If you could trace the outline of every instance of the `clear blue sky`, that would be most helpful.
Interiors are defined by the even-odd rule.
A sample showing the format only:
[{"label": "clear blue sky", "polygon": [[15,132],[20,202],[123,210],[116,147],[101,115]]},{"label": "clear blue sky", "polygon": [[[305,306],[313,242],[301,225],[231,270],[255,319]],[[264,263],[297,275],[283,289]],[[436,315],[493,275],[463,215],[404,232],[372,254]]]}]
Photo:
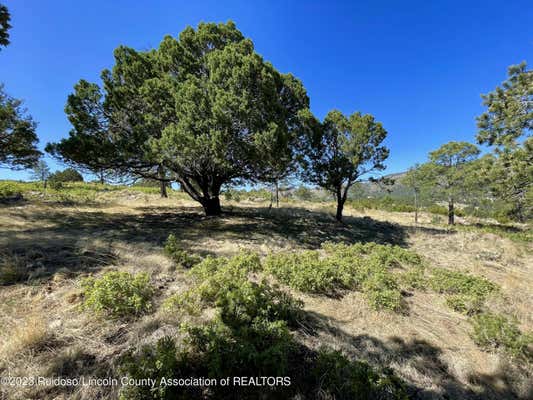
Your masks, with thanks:
[{"label": "clear blue sky", "polygon": [[[389,132],[387,143],[391,151],[387,172],[403,171],[416,162],[424,161],[428,152],[451,140],[473,141],[476,130],[475,117],[483,111],[479,94],[489,92],[505,78],[507,66],[526,60],[533,64],[533,2],[529,1],[346,1],[133,1],[111,0],[75,1],[0,0],[7,5],[12,15],[11,45],[0,51],[0,80],[11,95],[22,99],[37,122],[41,149],[48,142],[67,136],[70,126],[63,111],[66,99],[74,84],[81,78],[99,82],[100,70],[113,65],[112,50],[122,44],[141,50],[156,47],[165,34],[176,35],[187,26],[202,22],[233,20],[244,34],[252,39],[258,52],[281,72],[291,72],[303,81],[311,100],[312,111],[321,119],[330,109],[337,108],[346,113],[357,111],[373,114]],[[25,179],[28,173],[0,170],[0,178]],[[50,161],[53,170],[59,166]]]}]

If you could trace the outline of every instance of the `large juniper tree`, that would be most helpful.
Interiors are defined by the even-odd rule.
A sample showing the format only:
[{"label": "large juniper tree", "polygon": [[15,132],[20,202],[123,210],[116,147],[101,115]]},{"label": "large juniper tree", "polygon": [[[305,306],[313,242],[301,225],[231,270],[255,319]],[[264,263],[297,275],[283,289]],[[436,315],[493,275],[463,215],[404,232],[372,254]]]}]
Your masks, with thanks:
[{"label": "large juniper tree", "polygon": [[69,137],[47,147],[50,152],[61,159],[96,168],[103,168],[139,177],[159,180],[168,178],[161,175],[162,168],[170,174],[192,198],[200,202],[208,216],[221,213],[219,195],[222,185],[238,179],[257,180],[268,171],[269,153],[277,146],[264,146],[265,142],[273,140],[286,146],[292,146],[299,129],[299,113],[308,107],[308,98],[301,82],[289,74],[283,75],[257,54],[251,41],[245,38],[233,23],[223,24],[200,24],[196,30],[188,26],[177,38],[166,36],[157,49],[143,52],[120,46],[115,52],[115,64],[112,70],[102,72],[103,88],[81,80],[68,100],[66,110],[73,127]]},{"label": "large juniper tree", "polygon": [[347,198],[348,190],[362,177],[385,169],[384,162],[389,154],[389,150],[382,145],[387,133],[383,126],[370,115],[363,115],[357,112],[348,117],[336,110],[328,113],[321,125],[308,113],[305,119],[307,123],[306,133],[303,138],[304,150],[303,149],[302,170],[304,179],[325,189],[333,194],[337,202],[336,219],[341,222],[343,209]]}]

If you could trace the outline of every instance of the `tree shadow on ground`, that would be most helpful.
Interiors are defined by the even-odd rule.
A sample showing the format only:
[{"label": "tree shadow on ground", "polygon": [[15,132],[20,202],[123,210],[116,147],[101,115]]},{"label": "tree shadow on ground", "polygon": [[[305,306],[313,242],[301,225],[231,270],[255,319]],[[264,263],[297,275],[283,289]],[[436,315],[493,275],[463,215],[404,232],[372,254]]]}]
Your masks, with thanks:
[{"label": "tree shadow on ground", "polygon": [[[294,207],[272,210],[265,208],[232,208],[219,217],[205,217],[199,207],[138,207],[131,213],[105,212],[99,209],[94,211],[67,210],[59,206],[22,212],[15,209],[7,210],[16,218],[23,221],[23,227],[11,230],[7,229],[0,231],[0,252],[13,253],[22,257],[31,253],[41,254],[35,262],[46,270],[45,276],[61,268],[74,272],[92,271],[116,261],[112,245],[118,242],[135,245],[139,249],[153,250],[154,246],[160,248],[170,233],[174,233],[186,251],[191,249],[204,255],[215,255],[212,242],[228,242],[237,246],[272,249],[281,248],[318,248],[325,241],[350,243],[367,242],[405,246],[411,227],[377,220],[367,217],[346,217],[344,223],[339,223],[327,212]],[[445,231],[431,228],[418,228],[435,235],[446,235]],[[87,243],[93,243],[96,238],[100,244],[97,248],[86,248]]]},{"label": "tree shadow on ground", "polygon": [[[470,372],[466,378],[471,386],[467,386],[453,375],[449,366],[442,358],[443,352],[440,348],[425,340],[414,338],[408,340],[395,336],[390,337],[385,340],[365,334],[353,335],[348,333],[336,325],[336,321],[318,313],[306,310],[300,332],[307,337],[306,341],[314,342],[322,344],[326,343],[339,349],[350,358],[358,360],[365,360],[377,368],[390,367],[395,366],[428,383],[425,388],[414,382],[406,380],[409,397],[415,399],[467,399],[471,400],[500,399],[531,399],[533,394],[533,387],[526,367],[515,363],[500,367],[494,374],[482,374]],[[518,373],[522,375],[522,380],[527,383],[521,394],[517,393],[516,386]]]}]

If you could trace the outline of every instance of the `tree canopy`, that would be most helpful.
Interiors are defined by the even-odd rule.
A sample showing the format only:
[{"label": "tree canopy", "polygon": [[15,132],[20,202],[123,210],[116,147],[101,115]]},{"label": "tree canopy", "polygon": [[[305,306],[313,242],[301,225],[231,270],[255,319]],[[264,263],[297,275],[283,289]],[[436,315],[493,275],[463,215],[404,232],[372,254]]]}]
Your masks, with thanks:
[{"label": "tree canopy", "polygon": [[533,71],[528,71],[526,62],[508,68],[508,79],[499,87],[492,92],[482,96],[483,103],[488,109],[477,119],[479,131],[477,138],[479,143],[500,146],[517,146],[517,140],[524,135],[529,135],[533,127]]},{"label": "tree canopy", "polygon": [[4,92],[3,85],[0,84],[0,167],[15,169],[28,168],[32,167],[37,161],[41,154],[37,149],[38,139],[36,133],[36,124],[29,115],[26,114],[21,101],[11,97]]},{"label": "tree canopy", "polygon": [[483,97],[487,111],[478,118],[478,133],[477,138],[479,143],[488,144],[495,147],[491,168],[487,170],[487,174],[490,178],[490,186],[495,196],[511,204],[510,216],[523,222],[533,214],[533,139],[530,134],[533,129],[533,72],[526,69],[526,62],[520,64],[509,67],[508,78],[502,85]]},{"label": "tree canopy", "polygon": [[161,179],[159,172],[162,165],[191,197],[201,203],[207,214],[220,214],[219,192],[222,185],[235,180],[256,180],[267,174],[269,167],[267,161],[271,152],[279,150],[270,143],[280,143],[284,150],[295,140],[299,127],[299,113],[309,107],[309,100],[301,82],[289,74],[282,74],[255,52],[251,40],[245,38],[232,21],[225,24],[201,23],[196,30],[188,26],[177,38],[165,36],[158,49],[141,52],[122,46],[115,50],[115,64],[111,71],[104,70],[102,74],[103,87],[81,80],[67,100],[66,112],[73,127],[68,138],[47,146],[47,150],[60,159],[93,168],[103,168],[143,178]]},{"label": "tree canopy", "polygon": [[10,21],[10,13],[5,5],[0,4],[0,46],[6,46],[10,43],[9,38],[9,29],[11,28]]},{"label": "tree canopy", "polygon": [[461,141],[459,142],[453,141],[443,145],[438,149],[429,153],[429,163],[425,164],[421,167],[423,183],[432,186],[432,190],[434,194],[444,196],[448,202],[448,224],[453,225],[455,222],[455,211],[454,207],[458,197],[465,198],[465,195],[471,187],[474,168],[472,162],[477,159],[480,152],[476,146],[470,143]]},{"label": "tree canopy", "polygon": [[347,197],[348,191],[362,176],[385,169],[384,163],[390,152],[382,143],[387,134],[381,123],[375,121],[374,117],[357,112],[347,117],[339,111],[335,110],[328,113],[321,125],[308,114],[306,134],[303,139],[304,147],[304,155],[302,159],[302,171],[304,179],[331,192],[337,200],[337,220],[342,220],[342,210]]}]

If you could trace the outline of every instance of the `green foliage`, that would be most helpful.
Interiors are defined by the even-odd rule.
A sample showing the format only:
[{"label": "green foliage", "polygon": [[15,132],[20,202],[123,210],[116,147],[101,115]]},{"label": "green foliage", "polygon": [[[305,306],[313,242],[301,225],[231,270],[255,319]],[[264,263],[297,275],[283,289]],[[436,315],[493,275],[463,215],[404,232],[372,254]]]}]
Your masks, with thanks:
[{"label": "green foliage", "polygon": [[509,67],[508,72],[508,79],[503,83],[501,87],[497,87],[495,91],[483,96],[483,104],[487,107],[487,111],[477,119],[479,131],[478,136],[478,141],[485,144],[511,147],[515,146],[517,141],[524,133],[533,130],[533,76],[532,72],[527,70],[527,66],[525,62]]},{"label": "green foliage", "polygon": [[258,283],[248,281],[248,275],[252,272],[258,271],[261,267],[260,260],[256,253],[244,252],[231,258],[220,258],[208,257],[191,269],[189,273],[194,279],[197,285],[185,292],[170,297],[166,302],[168,308],[181,307],[192,314],[197,313],[206,306],[213,306],[230,305],[235,298],[242,300],[248,298],[252,303],[246,307],[252,313],[251,309],[260,309],[262,304],[254,304],[253,301],[265,301],[269,302],[265,307],[275,314],[281,316],[287,320],[291,319],[290,315],[295,313],[300,306],[298,302],[294,302],[286,293],[264,282]]},{"label": "green foliage", "polygon": [[474,314],[480,312],[484,302],[489,295],[499,290],[498,286],[489,280],[464,273],[442,269],[433,269],[431,278],[429,280],[429,286],[438,293],[443,293],[449,295],[447,299],[447,304],[456,311],[468,314]]},{"label": "green foliage", "polygon": [[289,356],[294,345],[288,326],[294,326],[303,305],[284,292],[264,281],[257,283],[249,280],[248,275],[252,272],[258,270],[260,265],[258,255],[251,253],[243,253],[231,258],[207,258],[191,269],[190,273],[195,279],[196,285],[186,293],[170,299],[166,304],[174,307],[179,306],[186,310],[192,310],[209,306],[217,308],[217,315],[214,320],[202,327],[185,326],[189,339],[189,358],[199,359],[206,374],[211,377],[244,376],[251,370],[259,376],[282,376],[289,369]]},{"label": "green foliage", "polygon": [[48,178],[50,182],[61,182],[59,183],[68,182],[83,182],[83,176],[79,172],[72,168],[68,168],[62,171],[57,171],[51,174]]},{"label": "green foliage", "polygon": [[415,207],[407,203],[407,201],[402,199],[393,199],[388,196],[381,198],[369,198],[361,199],[349,200],[347,204],[354,209],[363,211],[366,209],[370,209],[383,210],[393,212],[413,212],[417,209]]},{"label": "green foliage", "polygon": [[9,32],[8,32],[11,27],[9,23],[11,16],[9,15],[9,11],[6,6],[0,3],[0,46],[7,46],[9,43]]},{"label": "green foliage", "polygon": [[264,263],[264,271],[273,275],[280,281],[300,291],[333,295],[339,290],[356,289],[362,290],[370,304],[377,309],[400,310],[402,296],[396,278],[390,269],[403,265],[419,265],[422,261],[419,256],[398,246],[380,245],[373,243],[349,245],[342,244],[324,243],[323,252],[315,251],[307,251],[296,253],[282,253],[268,256]]},{"label": "green foliage", "polygon": [[0,181],[0,199],[6,198],[21,197],[22,193],[19,187],[19,186],[12,182],[6,181]]},{"label": "green foliage", "polygon": [[188,254],[186,251],[181,248],[177,239],[174,234],[170,234],[167,239],[164,246],[164,250],[165,254],[171,258],[175,263],[177,265],[187,268],[189,268],[198,263],[201,259],[197,256]]},{"label": "green foliage", "polygon": [[91,309],[100,314],[111,317],[124,317],[140,315],[151,310],[152,305],[151,300],[154,293],[154,289],[150,283],[150,277],[145,273],[133,274],[125,272],[112,271],[104,274],[100,277],[96,278],[92,277],[86,278],[82,281],[82,286],[84,294],[84,305],[86,309]]},{"label": "green foliage", "polygon": [[11,26],[9,23],[11,16],[9,15],[9,11],[6,6],[0,3],[0,46],[7,46],[9,43],[9,30]]},{"label": "green foliage", "polygon": [[176,38],[167,35],[156,50],[138,51],[121,45],[115,51],[115,62],[113,68],[102,72],[103,88],[82,80],[75,87],[74,93],[68,97],[66,111],[73,128],[68,139],[47,146],[47,150],[60,159],[93,169],[104,168],[128,175],[157,178],[158,170],[163,164],[170,175],[175,175],[183,190],[203,206],[207,214],[213,215],[221,212],[219,200],[220,188],[233,180],[267,178],[287,165],[278,165],[278,160],[292,160],[299,126],[299,111],[309,108],[309,101],[302,83],[290,74],[282,74],[255,52],[252,41],[244,37],[232,21],[224,24],[202,23],[195,29],[189,26]]},{"label": "green foliage", "polygon": [[241,192],[238,190],[231,188],[229,188],[225,190],[223,194],[224,194],[225,199],[229,201],[233,201],[237,202],[241,201]]},{"label": "green foliage", "polygon": [[533,242],[533,230],[529,227],[524,228],[511,225],[478,224],[477,224],[475,225],[471,225],[459,226],[456,228],[464,231],[485,232],[494,234],[517,242],[521,242],[528,243]]},{"label": "green foliage", "polygon": [[[436,204],[434,204],[425,208],[428,213],[446,216],[448,216],[448,208],[444,206]],[[454,208],[454,215],[456,216],[463,217],[466,215],[464,211],[460,208]]]},{"label": "green foliage", "polygon": [[480,151],[475,145],[465,142],[456,142],[452,141],[443,145],[438,149],[429,154],[429,162],[420,166],[419,170],[424,172],[418,176],[422,180],[421,185],[432,187],[433,196],[439,196],[445,198],[449,204],[446,213],[448,216],[448,224],[452,225],[455,223],[454,218],[455,214],[454,207],[455,202],[462,198],[475,187],[479,187],[480,182],[476,178],[480,178],[476,173],[477,169],[475,161]]},{"label": "green foliage", "polygon": [[9,32],[8,32],[11,27],[10,23],[10,14],[6,6],[0,3],[0,46],[6,46],[10,43],[9,38]]},{"label": "green foliage", "polygon": [[[250,280],[261,267],[258,255],[251,253],[243,253],[231,258],[218,258],[208,257],[189,271],[195,283],[188,293],[175,296],[167,304],[174,311],[178,305],[183,310],[208,307],[214,307],[217,313],[212,320],[200,326],[182,325],[183,331],[187,334],[184,348],[177,352],[172,342],[166,341],[144,348],[133,356],[128,356],[121,369],[122,373],[132,377],[152,377],[157,380],[166,377],[199,376],[217,378],[249,375],[252,370],[254,376],[291,376],[291,387],[228,387],[216,386],[200,389],[196,394],[185,388],[157,388],[150,392],[145,388],[132,388],[122,391],[122,400],[146,398],[166,399],[175,398],[200,398],[207,393],[214,398],[272,399],[281,398],[291,398],[301,393],[317,394],[325,391],[339,399],[350,398],[357,394],[358,398],[405,398],[405,393],[401,382],[389,372],[375,370],[363,363],[349,361],[339,353],[322,351],[316,358],[308,358],[293,339],[290,329],[296,326],[301,314],[302,303],[293,299],[290,295],[265,281],[257,282]],[[331,252],[335,249],[358,254],[371,251],[371,246],[362,245],[357,252],[349,246],[330,245]],[[398,258],[413,260],[411,255],[403,255],[395,249],[395,255],[387,259],[390,264]]]},{"label": "green foliage", "polygon": [[408,397],[404,386],[400,379],[394,376],[391,370],[377,371],[365,362],[351,361],[344,356],[338,351],[332,351],[322,347],[319,352],[317,359],[311,373],[314,380],[319,383],[320,391],[320,398],[329,398],[341,400],[364,399],[407,399]]},{"label": "green foliage", "polygon": [[301,158],[303,175],[306,180],[332,193],[337,201],[337,220],[342,220],[342,211],[350,187],[355,184],[362,175],[385,169],[384,162],[389,154],[389,150],[381,145],[387,134],[383,126],[370,115],[363,115],[357,112],[348,117],[344,116],[339,110],[329,111],[323,123],[319,123],[309,112],[301,117],[306,121],[307,129],[302,139],[304,154]]},{"label": "green foliage", "polygon": [[410,289],[416,289],[423,290],[427,288],[428,282],[428,278],[426,275],[426,267],[423,265],[416,265],[400,275],[400,280],[403,285]]},{"label": "green foliage", "polygon": [[533,334],[528,334],[522,333],[515,323],[514,323],[505,316],[491,313],[483,313],[474,316],[471,320],[473,326],[472,339],[480,346],[487,349],[493,349],[500,348],[512,356],[533,361]]},{"label": "green foliage", "polygon": [[119,369],[120,373],[130,378],[139,380],[149,378],[154,379],[157,383],[154,388],[148,385],[127,385],[122,387],[119,396],[120,400],[141,400],[145,399],[164,400],[176,399],[177,389],[171,386],[160,385],[162,378],[170,379],[176,376],[180,363],[178,357],[178,351],[172,338],[168,337],[163,337],[157,341],[156,346],[144,345],[138,352],[130,351],[121,358]]},{"label": "green foliage", "polygon": [[[36,132],[36,124],[30,116],[26,114],[21,101],[11,97],[4,92],[4,87],[0,83],[0,168],[9,168],[13,169],[30,168],[35,165],[41,154],[37,149],[38,138]],[[0,5],[0,25],[2,24],[3,12],[7,12],[4,6]],[[2,32],[0,28],[0,46],[2,43]]]}]

